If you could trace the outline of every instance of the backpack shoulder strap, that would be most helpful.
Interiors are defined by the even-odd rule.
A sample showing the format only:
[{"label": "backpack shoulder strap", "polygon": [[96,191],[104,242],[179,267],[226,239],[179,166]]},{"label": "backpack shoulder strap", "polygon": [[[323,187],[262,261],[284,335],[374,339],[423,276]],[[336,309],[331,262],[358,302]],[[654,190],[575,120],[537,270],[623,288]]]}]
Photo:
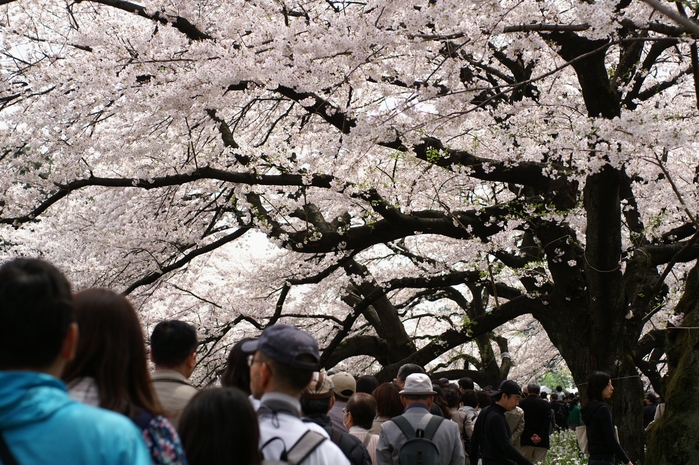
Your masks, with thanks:
[{"label": "backpack shoulder strap", "polygon": [[365,436],[365,437],[362,444],[365,446],[363,447],[368,447],[369,442],[370,442],[374,435],[373,433],[367,433]]},{"label": "backpack shoulder strap", "polygon": [[394,417],[392,420],[400,429],[407,438],[411,439],[416,437],[416,431],[409,422],[403,415],[399,415],[401,416]]},{"label": "backpack shoulder strap", "polygon": [[444,418],[437,416],[433,416],[429,421],[425,428],[424,433],[424,438],[430,440],[431,440],[439,427]]},{"label": "backpack shoulder strap", "polygon": [[290,449],[287,454],[287,462],[291,465],[298,465],[310,455],[326,438],[325,436],[315,431],[308,430],[301,437]]},{"label": "backpack shoulder strap", "polygon": [[148,411],[143,409],[139,409],[133,416],[131,419],[133,423],[134,423],[143,431],[147,430],[151,422],[155,417],[152,413]]}]

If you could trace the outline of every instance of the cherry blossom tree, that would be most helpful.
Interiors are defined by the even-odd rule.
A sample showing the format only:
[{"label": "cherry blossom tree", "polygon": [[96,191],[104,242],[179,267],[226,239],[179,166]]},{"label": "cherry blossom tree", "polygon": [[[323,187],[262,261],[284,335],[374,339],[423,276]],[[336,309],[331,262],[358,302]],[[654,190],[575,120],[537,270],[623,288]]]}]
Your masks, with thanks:
[{"label": "cherry blossom tree", "polygon": [[[206,343],[202,369],[212,377],[229,339],[253,334],[276,321],[292,321],[311,329],[323,346],[323,364],[330,367],[363,357],[379,365],[379,376],[390,378],[402,363],[458,363],[444,368],[476,369],[492,380],[508,375],[509,363],[495,360],[507,348],[493,331],[519,316],[530,315],[540,323],[581,387],[592,369],[611,370],[617,389],[613,406],[623,442],[634,458],[642,456],[639,368],[663,392],[658,366],[663,363],[665,314],[683,294],[687,271],[699,254],[697,229],[691,218],[697,199],[696,125],[698,60],[694,5],[678,3],[660,13],[644,2],[510,1],[235,1],[141,3],[119,0],[65,2],[2,0],[2,51],[0,219],[4,255],[41,254],[62,265],[80,287],[98,285],[118,288],[138,302],[147,325],[166,315],[186,317],[199,323]],[[276,246],[258,259],[239,260],[260,232]],[[481,355],[473,359],[458,351],[466,344],[476,344]]]}]

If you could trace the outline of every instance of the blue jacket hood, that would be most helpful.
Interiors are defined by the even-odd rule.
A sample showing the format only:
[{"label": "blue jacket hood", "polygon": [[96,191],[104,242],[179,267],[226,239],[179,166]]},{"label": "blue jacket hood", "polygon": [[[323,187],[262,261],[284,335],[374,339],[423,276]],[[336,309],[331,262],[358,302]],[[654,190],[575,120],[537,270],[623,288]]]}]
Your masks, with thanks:
[{"label": "blue jacket hood", "polygon": [[[60,380],[48,374],[26,371],[0,371],[0,430],[42,421],[51,416],[57,411],[72,402],[68,396],[65,384]],[[55,396],[57,389],[66,392],[65,396]]]}]

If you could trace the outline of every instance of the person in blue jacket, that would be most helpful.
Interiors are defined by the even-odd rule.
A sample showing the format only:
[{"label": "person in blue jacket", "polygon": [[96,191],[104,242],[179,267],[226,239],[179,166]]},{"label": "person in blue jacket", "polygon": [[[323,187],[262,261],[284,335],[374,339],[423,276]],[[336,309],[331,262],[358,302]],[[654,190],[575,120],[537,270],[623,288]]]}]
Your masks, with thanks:
[{"label": "person in blue jacket", "polygon": [[140,432],[132,421],[122,415],[71,400],[62,381],[58,379],[65,365],[74,355],[79,330],[73,319],[73,307],[70,285],[64,276],[52,265],[37,259],[17,259],[0,266],[0,463],[7,465],[69,464],[74,465],[151,465],[150,456]]}]

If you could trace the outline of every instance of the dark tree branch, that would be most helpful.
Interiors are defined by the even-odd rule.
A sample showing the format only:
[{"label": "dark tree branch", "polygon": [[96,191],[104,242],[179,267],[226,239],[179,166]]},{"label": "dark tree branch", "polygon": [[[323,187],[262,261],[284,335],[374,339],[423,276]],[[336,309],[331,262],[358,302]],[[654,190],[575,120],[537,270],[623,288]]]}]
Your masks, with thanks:
[{"label": "dark tree branch", "polygon": [[[477,319],[469,329],[456,330],[450,329],[440,335],[427,345],[401,360],[384,367],[380,373],[376,375],[379,380],[389,380],[394,378],[399,367],[405,363],[415,363],[423,366],[446,351],[470,341],[480,335],[486,334],[506,322],[518,316],[539,311],[542,307],[540,300],[522,296],[504,304],[498,309],[488,313]],[[331,367],[343,360],[354,355],[349,351],[344,350],[344,346],[340,346],[324,366]],[[379,352],[363,354],[378,359],[383,355]],[[381,340],[375,343],[371,347],[380,347]]]},{"label": "dark tree branch", "polygon": [[151,273],[128,286],[122,293],[122,295],[127,295],[137,288],[143,286],[151,284],[166,274],[183,267],[197,257],[210,252],[244,235],[250,228],[248,227],[242,227],[234,232],[202,247],[190,251],[185,256],[169,265],[162,267],[159,271]]},{"label": "dark tree branch", "polygon": [[504,33],[519,32],[539,32],[543,31],[552,32],[559,32],[570,31],[575,32],[588,30],[591,26],[586,23],[581,24],[572,24],[568,25],[556,24],[532,24],[520,25],[506,26],[503,31]]},{"label": "dark tree branch", "polygon": [[641,90],[649,71],[656,62],[662,53],[668,48],[672,47],[677,43],[677,39],[666,39],[664,40],[656,41],[651,46],[642,63],[641,68],[634,78],[632,89],[625,96],[622,103],[624,107],[633,110],[637,108],[637,104],[633,102],[638,99],[644,100],[640,98]]},{"label": "dark tree branch", "polygon": [[149,19],[164,24],[168,24],[183,33],[190,39],[195,41],[208,40],[213,39],[210,35],[200,30],[187,19],[183,17],[174,15],[169,15],[162,11],[149,12],[143,5],[125,0],[88,0],[97,3],[102,4],[135,14],[144,18]]},{"label": "dark tree branch", "polygon": [[17,226],[23,223],[30,222],[53,205],[74,191],[90,186],[153,189],[171,186],[175,186],[206,179],[250,185],[293,186],[308,186],[330,188],[334,178],[330,175],[312,175],[308,177],[298,174],[263,175],[252,173],[236,173],[203,166],[189,173],[165,176],[151,179],[133,178],[108,178],[91,176],[85,179],[76,180],[65,184],[56,184],[58,191],[50,195],[28,214],[22,216],[6,218],[0,218],[0,224],[9,224]]},{"label": "dark tree branch", "polygon": [[[570,169],[560,164],[548,164],[529,162],[512,163],[477,157],[465,151],[453,150],[447,148],[438,140],[434,138],[425,138],[423,143],[416,145],[414,149],[417,158],[427,161],[434,165],[450,169],[457,167],[468,167],[472,170],[468,176],[482,180],[510,183],[532,187],[541,192],[557,189],[561,191],[572,187],[564,178],[553,178],[546,174],[546,170],[552,166],[560,173],[569,173]],[[573,189],[577,191],[577,183]]]}]

